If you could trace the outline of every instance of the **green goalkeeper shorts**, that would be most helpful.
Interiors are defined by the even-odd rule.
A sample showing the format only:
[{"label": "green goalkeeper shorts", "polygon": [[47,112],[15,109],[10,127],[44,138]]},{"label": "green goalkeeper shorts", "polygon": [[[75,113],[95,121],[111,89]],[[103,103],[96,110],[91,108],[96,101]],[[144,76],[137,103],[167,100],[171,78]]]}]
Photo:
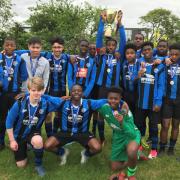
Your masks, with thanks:
[{"label": "green goalkeeper shorts", "polygon": [[141,138],[140,133],[141,132],[137,131],[137,134],[135,139],[133,140],[122,140],[118,142],[116,137],[116,141],[113,141],[112,144],[111,161],[126,161],[128,160],[127,151],[127,146],[130,142],[135,141],[139,146]]}]

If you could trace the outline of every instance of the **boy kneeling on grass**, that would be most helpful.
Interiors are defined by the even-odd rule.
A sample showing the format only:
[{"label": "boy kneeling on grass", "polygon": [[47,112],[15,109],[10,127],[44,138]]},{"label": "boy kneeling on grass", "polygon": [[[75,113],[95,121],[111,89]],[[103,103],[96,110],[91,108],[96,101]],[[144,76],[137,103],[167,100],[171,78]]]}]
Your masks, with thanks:
[{"label": "boy kneeling on grass", "polygon": [[28,81],[28,86],[29,94],[24,96],[24,98],[17,100],[10,110],[7,117],[6,124],[7,131],[10,143],[10,147],[14,153],[16,163],[17,167],[25,167],[27,163],[27,143],[30,143],[32,145],[35,157],[35,169],[40,177],[45,176],[45,171],[42,166],[43,150],[43,139],[41,135],[41,128],[47,114],[56,110],[63,101],[61,98],[55,99],[51,103],[43,96],[44,90],[44,83],[42,78],[38,77],[34,77]]},{"label": "boy kneeling on grass", "polygon": [[[137,168],[136,163],[137,165],[137,159],[138,149],[140,142],[141,137],[138,128],[135,126],[132,114],[128,109],[127,104],[121,100],[122,94],[122,89],[112,87],[109,91],[108,94],[108,104],[103,105],[98,111],[102,115],[113,131],[112,140],[111,166],[112,170],[121,170],[121,172],[117,175],[113,175],[109,178],[112,180],[122,180],[126,178],[129,180],[136,180],[135,176],[134,176]],[[122,171],[122,170],[127,167],[127,175],[125,175]]]}]

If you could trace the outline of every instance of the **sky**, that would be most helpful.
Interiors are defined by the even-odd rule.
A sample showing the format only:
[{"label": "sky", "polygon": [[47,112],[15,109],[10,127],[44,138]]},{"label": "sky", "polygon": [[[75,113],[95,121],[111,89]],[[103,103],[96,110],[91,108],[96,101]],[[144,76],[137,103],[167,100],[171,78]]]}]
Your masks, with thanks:
[{"label": "sky", "polygon": [[[106,8],[121,9],[123,12],[123,24],[128,28],[135,27],[139,27],[139,17],[146,15],[149,11],[154,9],[157,8],[164,8],[172,11],[172,13],[176,15],[180,18],[180,0],[85,0],[94,6]],[[29,16],[30,14],[30,10],[29,12],[28,7],[30,7],[35,6],[37,1],[35,0],[12,0],[13,6],[13,10],[16,14],[15,18],[18,22],[22,22],[26,20]],[[79,5],[83,4],[84,0],[74,0],[73,3],[77,5]],[[41,0],[42,2],[46,2],[50,0]]]}]

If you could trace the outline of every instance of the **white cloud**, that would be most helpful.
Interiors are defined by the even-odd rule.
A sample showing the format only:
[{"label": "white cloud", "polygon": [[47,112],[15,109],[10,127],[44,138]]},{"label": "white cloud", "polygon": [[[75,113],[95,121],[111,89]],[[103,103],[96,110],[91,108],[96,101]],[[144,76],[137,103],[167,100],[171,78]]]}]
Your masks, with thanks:
[{"label": "white cloud", "polygon": [[[145,0],[87,0],[87,2],[88,2],[95,6],[99,6],[107,8],[113,8],[122,9],[124,14],[123,19],[123,23],[124,23],[126,27],[138,27],[139,17],[145,15],[147,12],[156,8],[165,8],[172,11],[174,14],[180,17],[180,1],[178,0],[153,0],[149,1]],[[12,0],[12,1],[15,5],[13,9],[17,15],[15,19],[21,22],[25,20],[29,17],[30,12],[27,7],[31,7],[36,5],[36,1],[34,0]],[[74,0],[73,3],[77,5],[82,3],[86,1],[84,0]],[[40,0],[43,2],[47,2],[49,0]]]}]

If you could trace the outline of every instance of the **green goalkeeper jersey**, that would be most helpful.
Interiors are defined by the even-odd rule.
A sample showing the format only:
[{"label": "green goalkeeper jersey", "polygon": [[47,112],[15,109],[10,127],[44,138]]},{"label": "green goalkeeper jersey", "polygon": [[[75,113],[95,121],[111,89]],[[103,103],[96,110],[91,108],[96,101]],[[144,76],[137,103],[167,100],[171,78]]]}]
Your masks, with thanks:
[{"label": "green goalkeeper jersey", "polygon": [[130,110],[127,115],[124,115],[122,123],[118,122],[118,120],[114,117],[112,109],[109,104],[105,104],[99,109],[98,110],[98,111],[103,117],[111,128],[112,128],[113,132],[113,141],[116,140],[118,141],[118,143],[128,142],[134,140],[141,135],[137,127],[135,126],[133,116]]}]

